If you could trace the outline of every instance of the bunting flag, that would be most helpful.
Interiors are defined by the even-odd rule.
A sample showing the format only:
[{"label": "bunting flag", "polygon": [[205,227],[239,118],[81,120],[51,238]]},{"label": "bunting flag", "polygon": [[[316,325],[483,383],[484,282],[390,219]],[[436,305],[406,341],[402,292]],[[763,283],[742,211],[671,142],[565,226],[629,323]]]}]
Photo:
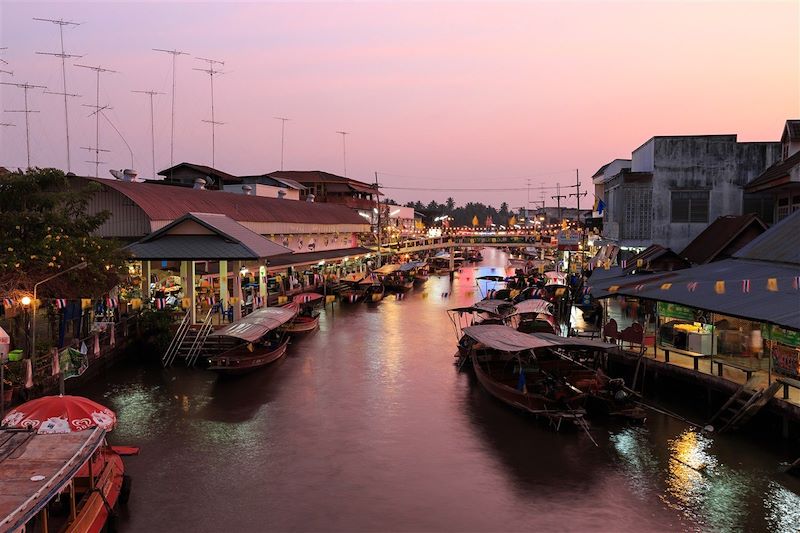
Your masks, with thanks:
[{"label": "bunting flag", "polygon": [[105,299],[106,307],[109,309],[113,309],[118,307],[118,298],[113,298],[109,297]]},{"label": "bunting flag", "polygon": [[278,305],[283,305],[287,303],[288,301],[288,297],[283,295],[279,295],[281,296],[278,296]]},{"label": "bunting flag", "polygon": [[93,355],[97,356],[100,352],[100,350],[99,335],[95,334],[94,336],[93,349]]},{"label": "bunting flag", "polygon": [[745,293],[750,293],[750,289],[751,285],[749,279],[745,280],[742,280],[742,292]]},{"label": "bunting flag", "polygon": [[81,298],[81,304],[82,310],[91,309],[92,307],[92,300],[87,298],[83,298],[82,300]]},{"label": "bunting flag", "polygon": [[164,309],[166,304],[166,300],[163,298],[157,298],[153,300],[155,301],[154,302],[156,309],[160,310]]},{"label": "bunting flag", "polygon": [[641,292],[644,288],[645,286],[644,284],[641,284],[634,286],[634,290],[637,292]]},{"label": "bunting flag", "polygon": [[182,298],[181,301],[181,307],[184,309],[189,309],[191,305],[191,299],[189,298]]},{"label": "bunting flag", "polygon": [[779,291],[778,290],[778,283],[777,278],[768,278],[767,283],[767,290],[773,292]]},{"label": "bunting flag", "polygon": [[618,291],[619,287],[618,285],[613,285],[608,288],[608,292],[614,293]]},{"label": "bunting flag", "polygon": [[334,303],[336,298],[335,295],[327,295],[326,298],[326,303]]},{"label": "bunting flag", "polygon": [[142,300],[139,298],[133,298],[131,301],[131,306],[134,310],[138,310],[141,309],[142,305]]},{"label": "bunting flag", "polygon": [[354,303],[356,302],[358,298],[356,294],[351,294],[350,293],[349,298],[350,303]]},{"label": "bunting flag", "polygon": [[644,266],[644,260],[642,259],[637,259],[636,264],[638,268],[640,268]]},{"label": "bunting flag", "polygon": [[30,358],[24,359],[25,371],[26,378],[25,379],[25,389],[29,389],[33,387],[33,379],[32,362]]},{"label": "bunting flag", "polygon": [[401,293],[397,293],[396,298],[398,300],[402,300],[404,297],[404,293],[400,292]]},{"label": "bunting flag", "polygon": [[793,289],[797,290],[800,289],[800,276],[796,276],[793,278],[792,285]]},{"label": "bunting flag", "polygon": [[55,307],[58,309],[64,309],[67,305],[67,300],[65,299],[55,299],[54,304],[55,302]]},{"label": "bunting flag", "polygon": [[10,308],[13,306],[14,302],[15,301],[11,298],[3,298],[2,302],[4,307],[9,308]]},{"label": "bunting flag", "polygon": [[691,283],[687,283],[687,290],[690,292],[695,292],[696,288],[697,290],[698,282],[689,282]]},{"label": "bunting flag", "polygon": [[725,292],[725,281],[723,280],[719,280],[715,282],[715,284],[714,289],[717,294],[724,294]]},{"label": "bunting flag", "polygon": [[660,290],[670,290],[672,286],[672,283],[663,283],[660,288],[662,289]]},{"label": "bunting flag", "polygon": [[627,260],[622,260],[620,265],[622,269],[626,269],[627,267]]}]

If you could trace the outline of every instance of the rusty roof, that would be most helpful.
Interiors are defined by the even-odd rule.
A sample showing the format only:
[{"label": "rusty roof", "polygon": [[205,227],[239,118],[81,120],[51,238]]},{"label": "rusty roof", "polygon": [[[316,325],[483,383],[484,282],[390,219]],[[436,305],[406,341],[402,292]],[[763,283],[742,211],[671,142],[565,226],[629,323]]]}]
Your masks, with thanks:
[{"label": "rusty roof", "polygon": [[158,172],[158,175],[168,176],[175,170],[181,168],[185,168],[214,177],[218,177],[224,183],[237,183],[241,182],[240,178],[230,174],[211,167],[185,162],[183,162]]},{"label": "rusty roof", "polygon": [[740,235],[751,226],[755,226],[763,233],[767,227],[756,214],[735,215],[720,216],[688,244],[686,248],[681,252],[681,256],[696,264],[703,264],[713,261]]},{"label": "rusty roof", "polygon": [[139,206],[151,220],[174,220],[188,213],[213,213],[226,215],[237,222],[266,222],[316,224],[346,224],[366,226],[365,220],[355,211],[341,205],[262,197],[220,191],[202,190],[145,183],[126,182],[109,179],[86,177],[85,179],[118,191]]}]

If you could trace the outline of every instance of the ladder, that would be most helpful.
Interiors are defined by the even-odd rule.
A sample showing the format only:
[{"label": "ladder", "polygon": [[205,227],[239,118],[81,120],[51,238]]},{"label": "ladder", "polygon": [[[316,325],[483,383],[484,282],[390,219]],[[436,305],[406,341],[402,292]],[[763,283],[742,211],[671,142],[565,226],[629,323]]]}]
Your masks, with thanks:
[{"label": "ladder", "polygon": [[162,363],[165,368],[171,366],[190,328],[191,316],[191,310],[188,310],[181,322],[174,336],[162,358]]},{"label": "ladder", "polygon": [[774,382],[766,388],[756,390],[754,386],[757,378],[751,378],[737,390],[715,415],[711,419],[708,424],[718,421],[722,423],[718,433],[731,429],[736,429],[748,421],[759,412],[774,395],[781,386],[779,382]]},{"label": "ladder", "polygon": [[211,322],[212,312],[210,308],[200,327],[197,331],[192,343],[186,356],[186,360],[187,366],[194,366],[209,335],[214,330]]}]

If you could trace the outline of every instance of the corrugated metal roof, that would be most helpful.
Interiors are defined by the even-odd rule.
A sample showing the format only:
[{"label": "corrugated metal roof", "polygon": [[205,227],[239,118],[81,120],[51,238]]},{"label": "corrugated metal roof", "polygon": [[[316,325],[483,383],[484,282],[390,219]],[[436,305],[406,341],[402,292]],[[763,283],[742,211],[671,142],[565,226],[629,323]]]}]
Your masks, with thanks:
[{"label": "corrugated metal roof", "polygon": [[800,265],[800,211],[795,211],[749,243],[732,256],[738,258],[785,263]]},{"label": "corrugated metal roof", "polygon": [[735,215],[720,216],[688,244],[689,245],[679,254],[695,264],[704,264],[712,261],[724,250],[744,231],[753,224],[762,231],[766,231],[766,226],[755,214]]},{"label": "corrugated metal roof", "polygon": [[87,177],[87,180],[94,181],[119,192],[139,206],[151,220],[173,220],[191,212],[223,214],[238,222],[273,222],[315,224],[357,224],[369,231],[369,225],[357,212],[341,205],[261,197],[218,191],[201,190],[144,183],[137,183]]},{"label": "corrugated metal roof", "polygon": [[182,168],[186,168],[210,176],[220,178],[223,183],[237,183],[241,182],[240,178],[230,174],[211,167],[186,162],[182,162],[174,166],[158,172],[158,175],[168,176],[177,169]]},{"label": "corrugated metal roof", "polygon": [[800,164],[800,151],[782,161],[779,161],[769,167],[762,173],[744,186],[745,192],[757,192],[768,188],[771,181],[783,178],[788,178],[791,169],[795,166]]},{"label": "corrugated metal roof", "polygon": [[328,250],[312,252],[285,254],[269,258],[269,267],[277,266],[306,265],[316,263],[321,260],[340,259],[346,257],[354,257],[367,254],[374,253],[370,248],[358,247]]},{"label": "corrugated metal roof", "polygon": [[[788,265],[743,259],[728,259],[683,270],[645,276],[629,276],[594,280],[590,278],[592,294],[602,298],[616,294],[674,303],[736,317],[771,323],[794,329],[800,329],[800,291],[792,287],[793,276],[800,276],[800,267]],[[773,292],[767,289],[768,278],[777,278],[778,290]],[[725,281],[725,292],[718,295],[714,288],[717,281]],[[750,280],[750,293],[745,293],[742,289],[742,280]],[[613,294],[606,289],[616,284],[618,288]],[[672,285],[666,290],[661,288],[665,282]],[[692,291],[689,283],[698,283]]]},{"label": "corrugated metal roof", "polygon": [[324,171],[315,170],[313,171],[277,171],[267,174],[271,177],[278,179],[288,179],[293,180],[301,184],[318,183],[338,183],[345,184],[356,190],[360,190],[366,192],[375,192],[374,185],[349,178],[332,174]]}]

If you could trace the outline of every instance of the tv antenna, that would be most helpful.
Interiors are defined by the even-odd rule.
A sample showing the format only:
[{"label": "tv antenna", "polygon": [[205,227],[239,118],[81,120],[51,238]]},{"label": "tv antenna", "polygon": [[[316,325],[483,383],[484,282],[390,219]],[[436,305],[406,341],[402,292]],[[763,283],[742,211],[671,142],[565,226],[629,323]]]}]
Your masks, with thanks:
[{"label": "tv antenna", "polygon": [[[96,105],[83,104],[84,107],[90,107],[95,109],[95,112],[90,114],[89,117],[95,114],[96,122],[96,139],[94,147],[80,147],[83,149],[95,152],[95,159],[94,163],[96,168],[95,177],[99,177],[99,164],[104,163],[99,160],[99,152],[110,152],[99,148],[99,133],[100,111],[104,109],[112,109],[108,106],[100,106],[99,100],[100,84],[100,73],[118,73],[116,71],[98,66],[92,66],[76,64],[75,66],[95,71],[96,75]],[[91,164],[92,161],[85,161]]]},{"label": "tv antenna", "polygon": [[153,178],[157,177],[156,176],[155,163],[155,153],[154,130],[154,106],[153,97],[156,95],[162,95],[166,93],[149,90],[151,91],[134,90],[131,92],[136,93],[149,95],[150,104],[151,126],[151,138],[152,160],[152,164]]},{"label": "tv antenna", "polygon": [[338,131],[335,133],[342,135],[343,157],[344,177],[346,178],[347,177],[346,162],[346,137],[349,133],[350,132],[342,131]]},{"label": "tv antenna", "polygon": [[284,143],[285,123],[291,119],[283,117],[272,117],[275,119],[281,121],[281,149],[280,166],[280,170],[283,171],[284,169]]},{"label": "tv antenna", "polygon": [[213,82],[215,74],[224,74],[224,72],[215,68],[215,65],[224,65],[224,61],[217,60],[199,57],[194,58],[208,63],[208,68],[193,68],[193,70],[204,72],[210,76],[211,98],[211,120],[203,120],[201,121],[211,125],[212,139],[212,163],[211,167],[215,169],[215,127],[218,125],[223,125],[224,123],[215,120],[214,95],[214,84]]},{"label": "tv antenna", "polygon": [[170,150],[170,169],[174,164],[174,136],[175,114],[175,101],[176,79],[176,58],[180,55],[188,55],[188,52],[179,51],[176,49],[171,50],[163,49],[153,49],[151,50],[167,53],[172,55],[172,84],[171,117],[171,127]]},{"label": "tv antenna", "polygon": [[66,139],[67,170],[71,172],[70,138],[69,131],[68,97],[80,97],[80,95],[68,93],[66,82],[66,59],[77,58],[84,57],[81,55],[69,54],[65,52],[64,45],[63,32],[64,26],[73,27],[80,25],[80,23],[73,22],[60,19],[52,19],[38,18],[34,17],[33,20],[52,23],[58,26],[59,30],[61,48],[61,52],[36,52],[37,54],[54,56],[61,59],[62,73],[62,92],[45,91],[46,94],[61,95],[64,99],[64,103]]},{"label": "tv antenna", "polygon": [[41,88],[45,89],[48,87],[24,83],[20,83],[0,82],[0,84],[15,86],[24,90],[24,110],[6,110],[6,112],[19,113],[25,113],[26,137],[27,159],[27,167],[31,168],[30,144],[29,113],[38,113],[38,110],[30,110],[28,106],[28,93],[29,89]]}]

